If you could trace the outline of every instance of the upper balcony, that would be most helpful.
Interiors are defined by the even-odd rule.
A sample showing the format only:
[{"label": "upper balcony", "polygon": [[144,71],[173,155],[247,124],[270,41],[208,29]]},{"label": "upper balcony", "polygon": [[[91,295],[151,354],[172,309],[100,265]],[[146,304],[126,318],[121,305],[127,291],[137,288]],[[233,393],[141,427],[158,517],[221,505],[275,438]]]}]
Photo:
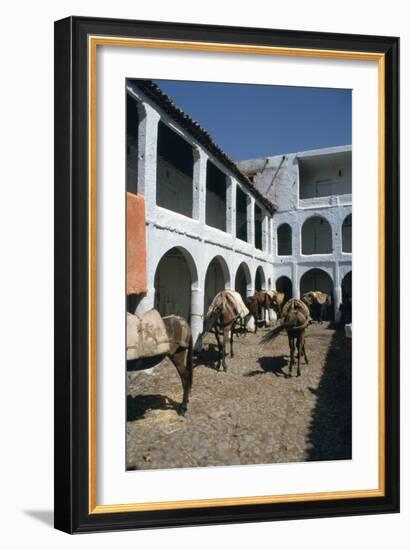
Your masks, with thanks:
[{"label": "upper balcony", "polygon": [[352,196],[352,156],[351,147],[344,147],[342,148],[336,148],[326,149],[319,151],[311,151],[304,153],[298,155],[299,173],[299,187],[298,208],[310,208],[313,206],[335,206],[345,204],[351,204]]}]

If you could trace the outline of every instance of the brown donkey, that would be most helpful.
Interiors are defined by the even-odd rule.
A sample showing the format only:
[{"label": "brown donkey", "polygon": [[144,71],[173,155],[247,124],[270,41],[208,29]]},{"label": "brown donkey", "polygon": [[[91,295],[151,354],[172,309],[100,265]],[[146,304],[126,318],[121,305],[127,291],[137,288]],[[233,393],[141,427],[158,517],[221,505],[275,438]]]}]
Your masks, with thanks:
[{"label": "brown donkey", "polygon": [[295,362],[295,348],[298,352],[297,361],[297,376],[300,376],[300,361],[302,352],[307,365],[308,361],[305,348],[305,331],[311,320],[309,310],[306,305],[301,300],[291,299],[284,305],[282,312],[282,316],[280,320],[280,324],[264,336],[261,341],[264,343],[271,341],[283,330],[287,331],[290,353],[289,372],[289,376],[292,376],[292,368]]},{"label": "brown donkey", "polygon": [[218,347],[218,359],[217,368],[220,369],[221,363],[224,371],[227,372],[226,358],[226,346],[229,338],[230,342],[230,357],[234,358],[233,347],[233,335],[235,327],[238,321],[245,318],[249,313],[249,311],[243,302],[239,293],[231,290],[225,290],[220,292],[216,295],[209,308],[205,319],[203,335],[208,332],[214,332]]},{"label": "brown donkey", "polygon": [[159,363],[163,358],[167,357],[175,367],[180,377],[183,389],[183,396],[182,401],[177,410],[178,414],[182,415],[186,414],[193,378],[193,344],[191,328],[185,319],[175,315],[171,315],[161,318],[157,310],[150,310],[140,318],[127,312],[127,360],[137,360],[138,369],[147,369],[152,367],[152,361],[147,361],[148,358],[157,358]]}]

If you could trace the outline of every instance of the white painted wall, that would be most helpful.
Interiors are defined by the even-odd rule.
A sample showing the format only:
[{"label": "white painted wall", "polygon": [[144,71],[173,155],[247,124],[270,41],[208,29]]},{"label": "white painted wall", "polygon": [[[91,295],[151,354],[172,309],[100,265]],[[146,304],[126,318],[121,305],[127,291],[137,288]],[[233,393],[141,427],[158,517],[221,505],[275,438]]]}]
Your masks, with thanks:
[{"label": "white painted wall", "polygon": [[[255,223],[255,199],[233,175],[185,130],[167,116],[157,104],[150,100],[134,84],[128,84],[128,90],[138,102],[145,115],[140,125],[139,162],[138,167],[139,187],[146,200],[147,248],[147,270],[148,292],[138,305],[136,313],[140,314],[155,306],[158,295],[162,296],[161,307],[166,314],[174,313],[189,317],[195,343],[202,331],[206,304],[210,299],[205,294],[207,270],[215,256],[221,256],[225,265],[226,279],[223,288],[234,288],[237,269],[243,261],[248,267],[251,276],[247,286],[247,294],[254,293],[257,267],[262,270],[263,280],[262,288],[269,288],[268,281],[274,282],[273,257],[267,246],[267,233],[269,221],[267,212],[263,208],[262,215],[267,217],[263,224],[264,251],[254,247]],[[189,143],[195,152],[194,159],[193,182],[164,160],[157,158],[157,147],[158,125],[160,120],[169,126]],[[206,193],[206,169],[208,160],[225,173],[230,182],[227,197],[230,201],[229,208],[231,223],[225,224],[225,231],[206,224],[206,200],[211,197],[214,206],[217,202],[211,193]],[[179,247],[189,265],[190,278],[183,276],[179,277],[175,265],[170,264],[169,279],[159,290],[155,287],[157,268],[162,258],[174,247]],[[248,243],[237,239],[232,219],[236,210],[236,193],[231,191],[234,186],[241,188],[247,195],[247,213]],[[157,200],[159,182],[169,197],[171,209],[159,206]],[[221,208],[221,200],[216,210],[215,221],[228,217],[228,207]],[[189,209],[189,193],[180,193],[184,186],[193,190],[193,209]]]},{"label": "white painted wall", "polygon": [[335,195],[351,194],[352,190],[352,175],[351,152],[350,148],[346,151],[341,151],[334,154],[322,155],[311,158],[304,156],[299,156],[299,172],[300,176],[299,195],[301,199],[307,199],[317,197],[325,197]]},{"label": "white painted wall", "polygon": [[[300,298],[300,282],[302,275],[311,269],[321,269],[331,276],[334,287],[332,298],[336,315],[341,301],[341,274],[352,270],[352,261],[351,246],[342,251],[342,226],[345,219],[352,211],[351,180],[351,146],[342,146],[244,161],[238,164],[247,173],[253,173],[255,187],[278,205],[278,210],[272,218],[272,241],[274,253],[273,261],[275,282],[280,276],[288,276],[293,282],[293,297]],[[299,194],[301,183],[300,163],[309,167],[308,176],[308,185],[318,179],[334,178],[326,188],[328,192],[347,193],[301,199]],[[292,229],[292,255],[278,256],[277,229],[286,222]],[[324,220],[323,228],[319,222],[309,222],[304,225],[310,218],[319,218]],[[348,240],[349,230],[345,231]],[[339,178],[339,169],[342,174]],[[302,248],[302,235],[304,244]]]}]

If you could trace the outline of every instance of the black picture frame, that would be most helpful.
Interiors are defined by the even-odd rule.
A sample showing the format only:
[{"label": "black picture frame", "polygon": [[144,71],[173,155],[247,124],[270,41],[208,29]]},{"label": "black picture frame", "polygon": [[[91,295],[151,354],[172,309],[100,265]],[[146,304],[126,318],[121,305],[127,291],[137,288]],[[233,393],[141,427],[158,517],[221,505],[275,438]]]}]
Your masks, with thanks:
[{"label": "black picture frame", "polygon": [[[191,24],[105,19],[86,17],[69,17],[55,23],[55,487],[55,527],[68,533],[163,527],[282,520],[399,512],[399,39],[395,37],[371,36],[215,26]],[[89,345],[89,206],[88,90],[89,80],[88,37],[92,35],[232,44],[317,50],[378,53],[384,57],[385,76],[384,93],[385,133],[384,137],[385,219],[384,237],[385,249],[385,287],[384,292],[385,320],[385,405],[384,410],[385,434],[385,488],[383,496],[371,497],[219,506],[142,511],[90,512],[89,474],[90,470],[89,445]]]}]

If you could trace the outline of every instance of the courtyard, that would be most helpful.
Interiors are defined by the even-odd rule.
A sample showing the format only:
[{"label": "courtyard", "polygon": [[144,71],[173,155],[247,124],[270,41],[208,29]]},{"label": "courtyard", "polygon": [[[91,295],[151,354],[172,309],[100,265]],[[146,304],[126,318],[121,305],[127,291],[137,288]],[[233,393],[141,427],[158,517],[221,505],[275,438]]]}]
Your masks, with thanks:
[{"label": "courtyard", "polygon": [[301,363],[301,377],[296,377],[295,367],[291,378],[288,374],[289,350],[286,333],[282,333],[272,342],[261,345],[260,340],[268,329],[258,330],[257,334],[234,335],[234,358],[227,357],[228,371],[224,372],[216,370],[217,353],[213,335],[206,335],[203,351],[194,359],[193,386],[186,416],[179,416],[176,411],[182,397],[182,387],[176,369],[167,359],[147,370],[134,370],[129,366],[127,374],[127,469],[132,470],[297,462],[317,460],[338,460],[351,459],[351,354],[347,349],[343,330],[333,329],[329,323],[310,325],[307,330],[306,347],[309,364]]}]

